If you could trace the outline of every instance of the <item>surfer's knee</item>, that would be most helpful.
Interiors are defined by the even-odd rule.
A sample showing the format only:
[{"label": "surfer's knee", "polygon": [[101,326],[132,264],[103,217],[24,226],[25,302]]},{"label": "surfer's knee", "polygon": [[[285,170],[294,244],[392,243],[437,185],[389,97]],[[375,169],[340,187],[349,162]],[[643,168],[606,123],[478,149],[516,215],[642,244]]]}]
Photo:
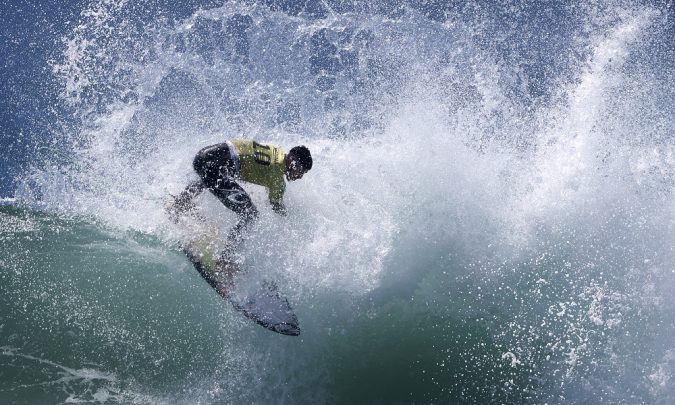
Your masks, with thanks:
[{"label": "surfer's knee", "polygon": [[243,220],[247,223],[252,223],[256,221],[259,216],[259,214],[257,209],[251,202],[251,204],[244,208],[238,213],[242,220]]}]

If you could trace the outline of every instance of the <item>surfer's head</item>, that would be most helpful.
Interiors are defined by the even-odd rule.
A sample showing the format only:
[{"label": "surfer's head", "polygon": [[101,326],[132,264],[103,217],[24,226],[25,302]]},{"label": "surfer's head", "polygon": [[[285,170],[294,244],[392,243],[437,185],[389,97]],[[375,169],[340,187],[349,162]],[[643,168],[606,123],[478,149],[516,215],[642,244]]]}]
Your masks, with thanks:
[{"label": "surfer's head", "polygon": [[304,146],[296,146],[291,149],[285,158],[286,168],[285,174],[287,180],[291,181],[299,179],[312,168],[313,161],[309,149]]}]

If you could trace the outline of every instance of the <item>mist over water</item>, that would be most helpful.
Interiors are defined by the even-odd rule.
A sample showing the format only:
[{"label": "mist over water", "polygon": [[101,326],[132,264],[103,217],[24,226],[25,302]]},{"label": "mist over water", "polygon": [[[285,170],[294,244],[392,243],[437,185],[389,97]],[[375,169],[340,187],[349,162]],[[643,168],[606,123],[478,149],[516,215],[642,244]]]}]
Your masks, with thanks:
[{"label": "mist over water", "polygon": [[[59,103],[50,136],[27,142],[33,158],[17,179],[11,207],[0,207],[3,289],[0,347],[0,397],[18,402],[57,397],[59,401],[145,403],[671,403],[675,398],[675,233],[674,50],[673,5],[633,2],[547,5],[505,1],[498,4],[432,5],[412,2],[350,3],[235,2],[177,10],[156,3],[141,5],[126,1],[94,1],[84,7],[49,63]],[[289,217],[279,218],[267,207],[265,190],[245,185],[262,214],[242,247],[243,283],[274,279],[296,308],[303,332],[299,339],[288,339],[259,328],[223,303],[194,272],[177,247],[185,232],[166,218],[162,206],[192,179],[192,157],[201,147],[235,137],[253,138],[289,148],[302,143],[311,149],[315,166],[301,181],[289,183],[285,197]],[[207,193],[199,198],[199,211],[225,235],[236,218]]]}]

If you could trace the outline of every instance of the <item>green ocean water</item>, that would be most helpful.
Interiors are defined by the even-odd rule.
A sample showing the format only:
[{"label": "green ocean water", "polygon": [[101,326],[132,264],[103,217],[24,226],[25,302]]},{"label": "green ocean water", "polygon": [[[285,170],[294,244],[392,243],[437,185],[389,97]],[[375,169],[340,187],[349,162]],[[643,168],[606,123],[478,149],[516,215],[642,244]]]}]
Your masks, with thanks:
[{"label": "green ocean water", "polygon": [[32,401],[46,403],[82,398],[93,400],[109,393],[113,398],[136,384],[149,388],[148,394],[154,396],[194,379],[193,370],[204,372],[222,350],[222,339],[218,325],[220,306],[195,272],[188,271],[189,265],[176,253],[149,237],[119,238],[81,221],[67,220],[35,212],[2,208],[2,273],[3,281],[2,308],[2,339],[3,343],[2,392],[3,403]]},{"label": "green ocean water", "polygon": [[[488,359],[500,358],[488,330],[473,319],[452,321],[446,316],[429,314],[424,305],[396,298],[356,316],[329,315],[337,323],[314,331],[312,321],[305,323],[302,337],[293,339],[274,334],[245,319],[217,296],[178,251],[149,235],[118,233],[79,219],[64,218],[36,211],[4,206],[0,210],[2,249],[1,353],[0,400],[4,403],[109,402],[118,403],[191,403],[195,401],[222,403],[249,400],[259,403],[266,398],[291,403],[312,403],[312,398],[347,403],[425,402],[511,398],[508,392],[495,393],[500,378],[524,379],[526,375],[516,370],[496,370]],[[297,310],[301,317],[313,307],[326,312],[326,307],[305,304]],[[467,357],[486,358],[482,362],[467,361]],[[252,386],[242,379],[255,375]],[[204,387],[212,386],[212,391],[200,392]]]}]

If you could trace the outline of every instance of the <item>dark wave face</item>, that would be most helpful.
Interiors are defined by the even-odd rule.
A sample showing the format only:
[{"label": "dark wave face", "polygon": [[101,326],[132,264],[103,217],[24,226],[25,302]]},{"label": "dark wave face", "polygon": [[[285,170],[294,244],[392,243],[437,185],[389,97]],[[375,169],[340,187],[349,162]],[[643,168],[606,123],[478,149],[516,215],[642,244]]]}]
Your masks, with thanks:
[{"label": "dark wave face", "polygon": [[[141,2],[107,1],[1,5],[0,124],[0,402],[169,403],[672,403],[675,399],[675,198],[675,35],[673,5],[647,1],[547,2],[336,1]],[[241,247],[242,285],[273,279],[295,308],[303,332],[299,338],[285,338],[259,327],[228,307],[199,277],[178,248],[180,241],[205,231],[226,235],[236,218],[207,192],[196,203],[207,224],[186,231],[164,215],[165,203],[194,179],[192,157],[204,146],[242,137],[275,143],[286,149],[303,143],[312,151],[314,166],[301,180],[288,184],[284,199],[290,215],[281,218],[269,209],[265,189],[244,184],[261,214]]]}]

